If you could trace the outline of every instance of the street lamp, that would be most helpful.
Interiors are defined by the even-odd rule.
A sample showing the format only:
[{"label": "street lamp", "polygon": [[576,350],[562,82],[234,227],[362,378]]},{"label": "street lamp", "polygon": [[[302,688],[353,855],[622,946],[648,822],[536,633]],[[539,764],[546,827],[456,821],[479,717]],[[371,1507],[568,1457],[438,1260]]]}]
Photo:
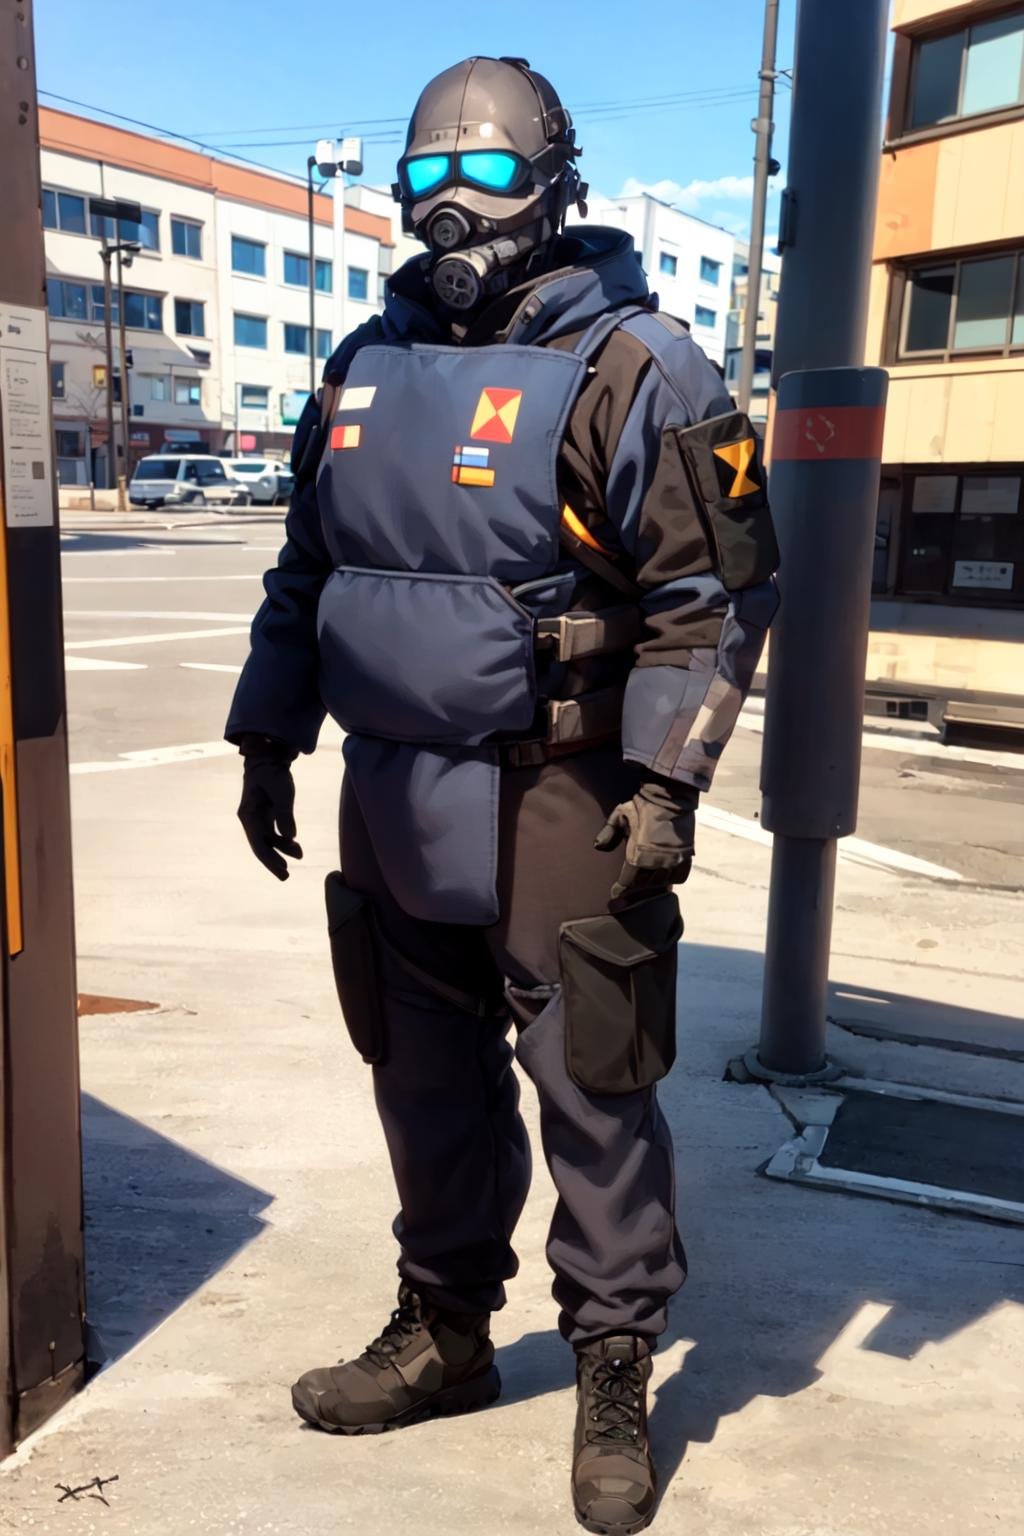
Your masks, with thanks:
[{"label": "street lamp", "polygon": [[[120,510],[126,510],[125,488],[126,474],[114,478],[117,466],[113,421],[113,361],[110,262],[115,251],[118,256],[119,337],[121,393],[122,446],[125,473],[127,469],[128,441],[127,391],[127,354],[125,332],[123,268],[130,265],[134,255],[142,248],[139,242],[118,240],[113,244],[109,243],[104,225],[101,240],[101,258],[104,268],[104,319],[107,397],[108,487],[118,486],[118,505]],[[121,199],[89,198],[90,218],[112,222],[119,236],[121,223],[141,225],[142,213],[141,205]]]},{"label": "street lamp", "polygon": [[[339,153],[334,140],[320,140],[307,162],[308,222],[309,343],[310,349],[310,393],[315,395],[317,387],[317,365],[315,311],[315,240],[313,171],[315,167],[324,181],[345,175],[357,176],[362,174],[362,141],[358,138],[344,138]],[[338,196],[344,198],[344,181],[340,180]],[[344,281],[344,272],[339,274],[339,281]]]}]

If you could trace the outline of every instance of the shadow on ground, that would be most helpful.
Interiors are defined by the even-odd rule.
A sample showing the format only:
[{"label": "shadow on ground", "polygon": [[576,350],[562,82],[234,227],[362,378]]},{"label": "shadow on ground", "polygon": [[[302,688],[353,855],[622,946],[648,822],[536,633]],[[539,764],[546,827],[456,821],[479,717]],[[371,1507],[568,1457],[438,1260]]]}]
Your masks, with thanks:
[{"label": "shadow on ground", "polygon": [[[851,1348],[908,1361],[925,1346],[949,1339],[1009,1300],[1024,1305],[1024,1272],[1018,1230],[852,1196],[774,1185],[755,1177],[758,1166],[792,1131],[762,1087],[730,1085],[719,1080],[731,1050],[729,1039],[710,1040],[703,1024],[686,1025],[701,1007],[735,1015],[757,995],[764,959],[755,952],[689,944],[682,950],[679,1065],[659,1094],[674,1133],[680,1178],[679,1224],[690,1251],[692,1275],[673,1308],[661,1351],[688,1345],[682,1364],[657,1390],[649,1428],[663,1494],[694,1444],[712,1442],[722,1421],[760,1398],[783,1398],[805,1391],[823,1376],[818,1363],[848,1328]],[[531,1332],[499,1352],[504,1405],[570,1386],[574,1362],[556,1330]],[[1003,1017],[938,1006],[943,1023],[981,1032],[1005,1027]],[[918,1019],[926,1007],[919,1000],[873,990],[871,1002],[895,1022],[911,1005]],[[836,983],[835,995],[865,997],[861,987]],[[873,1310],[861,1325],[856,1320],[868,1303]]]},{"label": "shadow on ground", "polygon": [[177,537],[155,524],[152,529],[137,532],[99,533],[69,531],[61,534],[62,554],[70,554],[80,550],[94,553],[153,549],[154,545],[196,548],[206,545],[227,547],[246,544],[245,538],[204,537],[198,530],[190,537]]},{"label": "shadow on ground", "polygon": [[82,1095],[85,1214],[87,1314],[91,1328],[90,1360],[101,1365],[122,1355],[161,1322],[265,1228],[260,1214],[272,1202],[272,1195],[241,1180],[90,1095]]}]

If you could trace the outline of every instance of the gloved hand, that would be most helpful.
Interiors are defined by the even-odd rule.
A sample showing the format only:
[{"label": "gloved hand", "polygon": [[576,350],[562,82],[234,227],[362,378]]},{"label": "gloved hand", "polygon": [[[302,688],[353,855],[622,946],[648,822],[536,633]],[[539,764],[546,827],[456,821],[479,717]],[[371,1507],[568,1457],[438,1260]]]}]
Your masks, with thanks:
[{"label": "gloved hand", "polygon": [[254,854],[280,881],[289,878],[288,867],[282,855],[302,859],[302,850],[297,842],[294,809],[295,788],[290,768],[297,754],[283,742],[266,736],[246,734],[240,738],[239,748],[244,760],[243,792],[237,813]]},{"label": "gloved hand", "polygon": [[614,850],[625,838],[624,863],[611,892],[612,901],[636,900],[685,881],[689,875],[694,851],[695,814],[700,792],[691,785],[663,779],[651,779],[645,783],[633,798],[616,806],[595,841],[595,848],[602,851]]}]

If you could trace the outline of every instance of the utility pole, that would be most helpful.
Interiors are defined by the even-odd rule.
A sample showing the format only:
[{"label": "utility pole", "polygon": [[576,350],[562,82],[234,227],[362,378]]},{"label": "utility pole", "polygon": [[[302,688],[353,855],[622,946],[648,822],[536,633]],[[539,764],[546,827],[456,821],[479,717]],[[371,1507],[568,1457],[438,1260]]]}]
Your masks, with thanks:
[{"label": "utility pole", "polygon": [[771,156],[774,127],[773,115],[779,0],[766,0],[761,65],[758,115],[753,125],[756,138],[754,162],[754,185],[743,337],[737,398],[738,409],[749,413],[755,367],[756,336],[760,302],[768,182],[771,175],[778,173],[779,165]]},{"label": "utility pole", "polygon": [[788,177],[780,233],[783,261],[774,362],[778,393],[771,440],[771,494],[781,553],[782,605],[771,635],[761,780],[763,825],[774,834],[760,1043],[742,1062],[754,1078],[807,1082],[823,1080],[839,1071],[826,1058],[827,991],[837,840],[856,829],[872,560],[887,377],[882,369],[862,367],[880,151],[880,113],[889,0],[836,5],[834,0],[799,0]]},{"label": "utility pole", "polygon": [[4,212],[4,236],[0,243],[0,793],[3,875],[0,885],[0,1303],[0,1455],[58,1408],[84,1380],[82,1197],[76,992],[58,519],[49,382],[45,260],[41,212],[40,161],[32,0],[0,5],[0,205]]},{"label": "utility pole", "polygon": [[[140,248],[136,242],[121,242],[120,222],[141,224],[142,212],[140,204],[120,199],[89,198],[90,225],[103,220],[100,254],[104,270],[104,314],[106,389],[106,411],[108,450],[108,488],[118,487],[118,507],[125,510],[123,479],[117,473],[116,449],[114,440],[112,310],[111,260],[116,251],[118,258],[118,279],[121,371],[122,424],[124,468],[127,469],[128,440],[127,416],[125,408],[127,395],[124,302],[122,274],[122,252],[128,253],[124,265],[130,265],[132,256]],[[118,237],[112,246],[107,237],[106,226],[111,220]]]},{"label": "utility pole", "polygon": [[105,235],[101,244],[101,255],[104,271],[104,324],[105,346],[107,448],[107,488],[116,487],[116,459],[114,435],[112,316],[111,252]]},{"label": "utility pole", "polygon": [[127,497],[129,434],[128,380],[126,334],[125,297],[123,274],[125,265],[131,261],[131,256],[126,254],[127,247],[119,238],[117,246],[118,275],[120,408],[122,444],[122,462],[117,481],[118,489],[118,510],[127,510]]},{"label": "utility pole", "polygon": [[318,163],[316,155],[310,155],[307,161],[307,208],[308,230],[308,282],[310,370],[310,394],[315,396],[317,388],[317,379],[315,331],[316,308],[315,301],[315,210],[313,172]]}]

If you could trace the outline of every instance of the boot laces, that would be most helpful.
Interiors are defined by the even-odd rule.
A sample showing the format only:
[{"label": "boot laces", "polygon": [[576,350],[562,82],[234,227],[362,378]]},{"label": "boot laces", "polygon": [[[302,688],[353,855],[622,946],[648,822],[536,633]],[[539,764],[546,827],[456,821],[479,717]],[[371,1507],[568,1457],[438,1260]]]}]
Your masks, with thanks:
[{"label": "boot laces", "polygon": [[621,1359],[595,1361],[590,1377],[587,1431],[587,1440],[635,1444],[639,1438],[645,1385],[641,1366],[637,1363]]},{"label": "boot laces", "polygon": [[377,1366],[387,1366],[391,1361],[420,1330],[424,1326],[416,1296],[402,1296],[399,1301],[399,1306],[392,1311],[390,1320],[380,1335],[366,1347],[365,1353]]}]

